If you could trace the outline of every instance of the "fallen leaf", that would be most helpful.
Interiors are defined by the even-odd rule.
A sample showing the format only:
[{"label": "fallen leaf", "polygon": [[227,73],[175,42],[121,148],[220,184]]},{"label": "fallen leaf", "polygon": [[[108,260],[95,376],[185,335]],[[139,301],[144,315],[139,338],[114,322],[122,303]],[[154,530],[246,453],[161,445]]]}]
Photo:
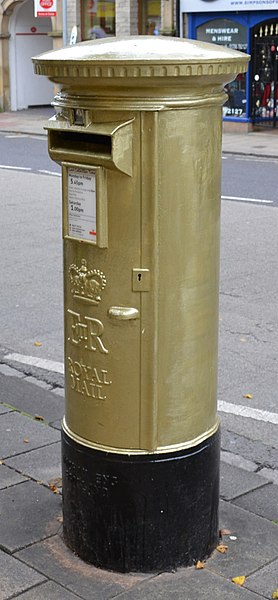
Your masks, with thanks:
[{"label": "fallen leaf", "polygon": [[57,478],[52,479],[48,482],[49,486],[52,485],[56,486],[57,487],[61,487],[62,485],[62,479],[61,477],[57,477]]},{"label": "fallen leaf", "polygon": [[241,337],[240,340],[242,342],[247,342],[247,339],[243,337]]},{"label": "fallen leaf", "polygon": [[232,582],[236,584],[237,585],[242,586],[244,583],[246,578],[244,577],[246,576],[239,576],[232,578]]},{"label": "fallen leaf", "polygon": [[29,443],[29,439],[28,438],[24,438],[23,441],[25,443]]},{"label": "fallen leaf", "polygon": [[272,599],[276,599],[274,600],[278,599],[278,587],[272,594]]},{"label": "fallen leaf", "polygon": [[216,550],[220,553],[225,554],[223,553],[227,553],[228,549],[228,546],[223,544],[221,544],[217,546]]},{"label": "fallen leaf", "polygon": [[3,463],[3,460],[0,460],[0,465],[4,464]]},{"label": "fallen leaf", "polygon": [[221,529],[219,532],[220,537],[221,537],[225,535],[230,535],[232,532],[230,530],[226,529]]},{"label": "fallen leaf", "polygon": [[53,484],[49,484],[49,487],[52,492],[56,494],[59,494],[59,491],[57,487]]},{"label": "fallen leaf", "polygon": [[35,343],[34,341],[34,346],[38,347],[42,346],[42,343],[38,341],[36,341]]},{"label": "fallen leaf", "polygon": [[58,522],[63,523],[63,516],[58,516],[57,519]]},{"label": "fallen leaf", "polygon": [[195,566],[196,569],[204,569],[205,567],[205,562],[201,561],[197,561],[196,565]]},{"label": "fallen leaf", "polygon": [[243,395],[243,398],[250,399],[254,398],[253,397],[253,395],[251,394],[247,394]]},{"label": "fallen leaf", "polygon": [[35,417],[34,415],[35,420],[42,421],[44,421],[44,417],[36,414]]}]

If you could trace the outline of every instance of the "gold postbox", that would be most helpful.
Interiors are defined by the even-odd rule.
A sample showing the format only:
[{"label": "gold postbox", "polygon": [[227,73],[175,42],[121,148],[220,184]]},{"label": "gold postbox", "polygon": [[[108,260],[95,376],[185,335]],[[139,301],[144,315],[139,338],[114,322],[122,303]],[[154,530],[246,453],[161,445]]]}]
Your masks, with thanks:
[{"label": "gold postbox", "polygon": [[[121,39],[107,38],[48,53],[34,59],[36,73],[47,76],[62,87],[54,102],[56,114],[48,123],[50,157],[62,165],[65,310],[65,416],[62,430],[69,444],[90,456],[117,457],[122,461],[134,459],[134,465],[182,457],[194,455],[217,437],[219,424],[217,413],[217,360],[219,249],[222,105],[225,99],[222,86],[247,69],[248,56],[226,48],[187,40],[141,37]],[[122,570],[145,569],[192,563],[193,555],[185,559],[181,551],[159,563],[151,558],[119,565],[118,559],[97,559],[94,552],[82,551],[82,540],[72,541],[74,533],[67,534],[68,542],[78,553],[96,564]],[[106,465],[95,487],[88,483],[90,477],[84,465],[78,469],[64,451],[65,480],[77,478],[97,495],[105,488],[112,503],[111,489],[119,484],[119,474],[108,472]],[[210,533],[210,546],[215,546],[217,522],[215,518],[214,534]],[[75,502],[84,506],[84,496]]]}]

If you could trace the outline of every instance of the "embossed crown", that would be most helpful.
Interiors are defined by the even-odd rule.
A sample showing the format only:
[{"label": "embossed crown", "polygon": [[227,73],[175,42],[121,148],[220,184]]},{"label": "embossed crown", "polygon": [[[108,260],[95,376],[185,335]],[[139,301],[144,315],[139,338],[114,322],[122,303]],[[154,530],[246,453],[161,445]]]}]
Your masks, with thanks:
[{"label": "embossed crown", "polygon": [[86,259],[82,259],[80,268],[73,263],[69,268],[69,274],[71,285],[71,292],[74,298],[90,304],[98,305],[101,300],[100,292],[106,287],[106,278],[103,272],[97,269],[89,270],[88,271]]}]

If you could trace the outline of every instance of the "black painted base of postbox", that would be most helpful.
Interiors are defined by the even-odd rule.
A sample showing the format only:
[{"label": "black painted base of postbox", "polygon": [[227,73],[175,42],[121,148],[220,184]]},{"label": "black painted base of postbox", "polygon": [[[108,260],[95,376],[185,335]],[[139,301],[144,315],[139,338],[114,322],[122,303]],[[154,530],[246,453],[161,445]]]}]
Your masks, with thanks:
[{"label": "black painted base of postbox", "polygon": [[143,572],[157,571],[195,564],[197,560],[203,560],[211,554],[218,542],[219,465],[220,456],[220,431],[201,444],[185,451],[164,454],[136,455],[125,455],[96,451],[76,443],[63,432],[62,437],[64,541],[82,559],[104,569],[122,572],[138,571]]}]

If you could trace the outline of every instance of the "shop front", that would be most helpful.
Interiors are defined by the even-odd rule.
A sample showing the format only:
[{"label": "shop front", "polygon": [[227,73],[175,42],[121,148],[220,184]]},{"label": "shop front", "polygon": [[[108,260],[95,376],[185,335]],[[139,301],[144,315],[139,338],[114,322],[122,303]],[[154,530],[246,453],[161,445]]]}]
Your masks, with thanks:
[{"label": "shop front", "polygon": [[83,0],[81,3],[81,39],[86,40],[106,37],[115,35],[115,0]]},{"label": "shop front", "polygon": [[181,36],[222,45],[251,54],[251,60],[247,75],[239,75],[235,81],[226,86],[227,98],[223,111],[223,115],[226,129],[251,129],[255,126],[275,127],[278,120],[278,0],[181,0],[180,24]]},{"label": "shop front", "polygon": [[125,4],[120,0],[81,0],[81,39],[86,40],[118,35],[121,34],[122,26],[121,19],[125,21],[132,20],[131,28],[133,31],[128,31],[129,34],[133,33],[147,35],[160,35],[162,26],[161,0],[139,0],[131,5],[130,1]]}]

